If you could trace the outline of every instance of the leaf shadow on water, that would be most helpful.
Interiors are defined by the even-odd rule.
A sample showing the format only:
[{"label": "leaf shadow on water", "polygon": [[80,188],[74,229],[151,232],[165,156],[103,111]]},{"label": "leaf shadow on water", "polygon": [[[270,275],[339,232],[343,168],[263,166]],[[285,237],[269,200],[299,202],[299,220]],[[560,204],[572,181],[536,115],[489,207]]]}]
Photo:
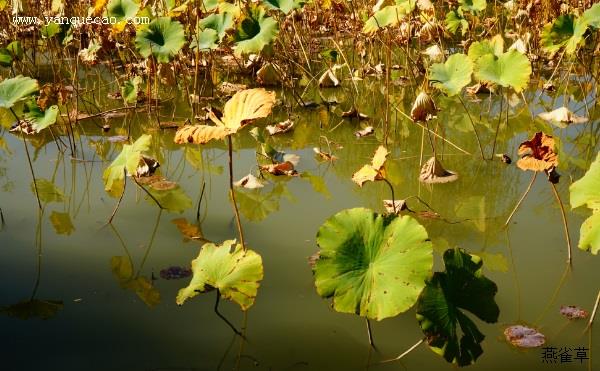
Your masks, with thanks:
[{"label": "leaf shadow on water", "polygon": [[155,224],[154,224],[150,239],[147,247],[137,269],[135,268],[132,257],[127,247],[125,242],[115,226],[112,224],[108,224],[126,253],[126,256],[113,256],[110,261],[111,270],[121,288],[132,291],[150,308],[152,308],[160,303],[161,299],[160,292],[153,284],[154,278],[153,273],[150,278],[142,275],[142,271],[152,248],[154,242],[162,214],[161,208],[157,215]]}]

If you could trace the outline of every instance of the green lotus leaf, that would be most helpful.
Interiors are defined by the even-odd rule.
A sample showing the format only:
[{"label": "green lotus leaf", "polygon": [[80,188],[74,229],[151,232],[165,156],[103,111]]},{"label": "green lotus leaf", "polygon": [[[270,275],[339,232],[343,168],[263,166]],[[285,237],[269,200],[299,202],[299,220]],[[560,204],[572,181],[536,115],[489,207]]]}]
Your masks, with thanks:
[{"label": "green lotus leaf", "polygon": [[576,17],[571,14],[560,15],[553,23],[545,25],[540,36],[541,45],[546,52],[555,53],[564,47],[567,54],[573,54],[584,41],[583,35],[584,35],[588,27],[589,23],[586,18],[580,17]]},{"label": "green lotus leaf", "polygon": [[302,8],[306,4],[307,0],[263,0],[263,4],[269,8],[279,10],[285,14],[289,13],[293,10]]},{"label": "green lotus leaf", "polygon": [[125,103],[129,104],[133,104],[137,102],[138,98],[139,90],[139,86],[142,84],[143,80],[141,76],[136,76],[129,80],[125,81],[121,89],[121,95]]},{"label": "green lotus leaf", "polygon": [[184,28],[180,22],[171,20],[169,17],[161,17],[152,21],[149,25],[138,32],[135,40],[135,44],[141,55],[146,58],[153,54],[159,63],[168,63],[170,58],[175,55],[185,43],[185,39]]},{"label": "green lotus leaf", "polygon": [[195,49],[204,50],[210,50],[217,49],[218,45],[217,43],[219,39],[218,34],[216,30],[209,28],[205,28],[207,29],[201,30],[194,35],[190,44],[190,49],[195,50]]},{"label": "green lotus leaf", "polygon": [[39,90],[38,81],[33,79],[20,75],[13,78],[3,80],[0,84],[0,107],[5,108],[12,108],[15,103],[24,98]]},{"label": "green lotus leaf", "polygon": [[208,12],[213,10],[217,8],[219,4],[219,0],[202,0],[203,6],[203,10],[204,10]]},{"label": "green lotus leaf", "polygon": [[221,41],[225,35],[227,31],[233,27],[234,23],[234,17],[232,13],[228,12],[223,12],[216,14],[212,14],[202,19],[198,23],[198,27],[199,31],[204,30],[211,29],[216,31],[218,36],[218,40]]},{"label": "green lotus leaf", "polygon": [[116,18],[117,22],[125,21],[136,16],[141,6],[132,0],[110,0],[106,7],[108,17],[112,17]]},{"label": "green lotus leaf", "polygon": [[404,312],[414,305],[420,293],[425,286],[425,280],[430,275],[433,263],[432,246],[424,227],[410,216],[384,216],[364,208],[355,208],[341,211],[330,218],[321,225],[317,234],[317,243],[320,248],[319,255],[314,267],[315,283],[318,294],[325,298],[333,297],[333,307],[336,311],[344,313],[355,313],[368,318],[380,320]]},{"label": "green lotus leaf", "polygon": [[445,21],[446,25],[446,29],[453,34],[457,34],[456,33],[460,27],[461,29],[461,34],[464,36],[468,30],[469,26],[468,21],[464,18],[463,13],[461,8],[456,9],[458,10],[453,10],[449,11],[446,15]]},{"label": "green lotus leaf", "polygon": [[585,11],[582,15],[582,17],[587,24],[593,28],[596,29],[600,28],[600,3],[597,3]]},{"label": "green lotus leaf", "polygon": [[247,13],[239,25],[234,36],[235,45],[234,50],[236,55],[255,53],[259,53],[263,48],[271,43],[275,38],[279,32],[277,22],[274,18],[266,16],[264,8],[260,7],[253,7]]},{"label": "green lotus leaf", "polygon": [[529,59],[523,54],[515,50],[510,50],[497,57],[491,54],[486,54],[478,59],[476,65],[475,75],[479,80],[494,83],[506,87],[511,87],[517,92],[522,91],[527,86],[532,71]]},{"label": "green lotus leaf", "polygon": [[10,52],[13,58],[20,60],[23,58],[24,54],[22,47],[22,45],[20,41],[16,40],[7,45],[6,49]]},{"label": "green lotus leaf", "polygon": [[370,34],[376,32],[381,28],[397,26],[402,19],[408,14],[414,10],[416,2],[413,0],[405,1],[399,2],[395,5],[387,6],[375,12],[365,23],[362,30],[363,33]]},{"label": "green lotus leaf", "polygon": [[499,57],[503,54],[504,48],[504,41],[501,35],[497,35],[492,38],[488,40],[479,41],[473,42],[470,46],[468,51],[468,55],[472,62],[476,63],[479,58],[485,55],[490,54]]},{"label": "green lotus leaf", "polygon": [[486,0],[459,0],[460,7],[464,10],[466,10],[472,12],[482,11],[486,9],[487,4]]},{"label": "green lotus leaf", "polygon": [[[437,272],[428,280],[425,288],[419,298],[416,311],[419,324],[427,339],[429,347],[436,353],[440,355],[448,362],[457,364],[461,366],[472,364],[483,352],[480,344],[486,338],[478,329],[476,325],[467,315],[465,311],[470,312],[485,322],[492,323],[498,322],[499,309],[494,300],[497,289],[496,284],[484,276],[482,272],[483,263],[480,257],[466,253],[463,249],[450,249],[443,254],[446,272]],[[460,338],[459,326],[462,334]]]},{"label": "green lotus leaf", "polygon": [[570,200],[572,208],[574,208],[585,205],[592,210],[592,214],[589,218],[585,220],[580,229],[580,238],[578,246],[583,250],[588,250],[596,255],[600,249],[600,154],[599,152],[596,159],[591,165],[589,169],[583,177],[570,185]]},{"label": "green lotus leaf", "polygon": [[4,67],[8,67],[12,66],[13,59],[12,55],[8,49],[6,48],[0,48],[0,66]]},{"label": "green lotus leaf", "polygon": [[57,117],[58,117],[59,109],[57,105],[53,105],[49,107],[43,112],[37,105],[34,100],[32,103],[28,104],[29,111],[25,115],[25,119],[29,120],[32,124],[32,128],[38,133],[42,130],[56,123]]},{"label": "green lotus leaf", "polygon": [[219,245],[208,243],[204,244],[197,258],[192,261],[192,268],[193,276],[189,286],[179,290],[176,300],[177,304],[181,305],[187,300],[194,297],[200,293],[213,289],[217,289],[222,298],[231,300],[239,305],[244,310],[249,309],[254,303],[260,282],[263,278],[263,268],[261,255],[249,249],[244,249],[240,244],[236,244],[235,240],[228,240]]},{"label": "green lotus leaf", "polygon": [[43,38],[52,38],[57,35],[61,32],[61,25],[57,23],[53,22],[49,22],[41,27],[40,31]]},{"label": "green lotus leaf", "polygon": [[437,88],[449,96],[457,95],[462,89],[464,87],[471,82],[471,77],[473,70],[473,64],[467,55],[458,53],[449,57],[445,63],[436,63],[431,66],[428,78],[433,84],[433,86]]},{"label": "green lotus leaf", "polygon": [[[160,190],[155,189],[152,187],[148,187],[147,189],[163,208],[169,211],[180,213],[187,209],[192,207],[192,200],[188,197],[184,191],[180,186],[176,186],[176,187],[172,189]],[[148,201],[154,204],[154,201],[150,197],[146,197]]]},{"label": "green lotus leaf", "polygon": [[151,136],[147,134],[144,134],[137,139],[133,144],[125,144],[121,152],[104,172],[103,177],[106,192],[115,192],[115,188],[121,187],[125,176],[124,171],[126,170],[128,174],[135,174],[140,161],[142,157],[142,153],[149,149],[151,140]]}]

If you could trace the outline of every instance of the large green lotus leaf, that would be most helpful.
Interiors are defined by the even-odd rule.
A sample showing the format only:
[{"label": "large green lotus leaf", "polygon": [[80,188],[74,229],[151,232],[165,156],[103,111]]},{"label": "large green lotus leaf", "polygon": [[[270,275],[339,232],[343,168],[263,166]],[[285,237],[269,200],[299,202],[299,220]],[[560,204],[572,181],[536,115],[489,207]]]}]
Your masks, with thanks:
[{"label": "large green lotus leaf", "polygon": [[578,246],[581,250],[589,250],[593,254],[597,254],[600,249],[600,211],[595,211],[592,215],[583,222],[580,229],[580,238]]},{"label": "large green lotus leaf", "polygon": [[472,12],[475,11],[482,11],[486,9],[487,4],[486,0],[459,0],[460,6],[463,10],[467,10]]},{"label": "large green lotus leaf", "polygon": [[266,16],[264,7],[253,7],[247,13],[239,25],[234,36],[235,45],[234,50],[236,55],[255,53],[259,53],[263,48],[271,43],[275,38],[279,32],[277,22],[274,18]]},{"label": "large green lotus leaf", "polygon": [[28,104],[29,112],[25,114],[25,118],[30,121],[34,130],[38,133],[42,130],[56,123],[57,117],[58,117],[59,109],[57,105],[53,105],[47,108],[46,111],[42,111],[36,103],[32,102],[29,106]]},{"label": "large green lotus leaf", "polygon": [[429,80],[433,82],[433,86],[437,88],[449,96],[457,95],[462,89],[464,87],[471,82],[471,77],[473,70],[473,64],[467,55],[463,54],[452,54],[444,64],[438,63],[433,64],[430,69]]},{"label": "large green lotus leaf", "polygon": [[450,10],[446,15],[445,22],[447,30],[453,34],[457,34],[456,33],[460,27],[461,29],[461,34],[464,36],[468,30],[469,25],[467,20],[464,18],[463,13],[461,7],[456,10]]},{"label": "large green lotus leaf", "polygon": [[203,29],[205,30],[200,30],[192,37],[192,41],[190,44],[190,49],[195,50],[195,49],[204,50],[213,50],[219,48],[217,43],[219,39],[217,31],[210,28]]},{"label": "large green lotus leaf", "polygon": [[379,30],[380,28],[397,26],[403,18],[415,8],[415,1],[404,1],[398,5],[393,5],[384,7],[373,14],[365,23],[362,30],[363,33],[371,34]]},{"label": "large green lotus leaf", "polygon": [[302,8],[306,4],[307,0],[263,0],[263,4],[272,9],[279,10],[285,14],[289,13],[293,10]]},{"label": "large green lotus leaf", "polygon": [[571,14],[560,15],[553,23],[545,25],[542,31],[540,37],[542,47],[547,52],[554,53],[564,47],[567,54],[571,54],[574,53],[584,40],[583,37],[589,24],[586,18],[580,17],[578,18]]},{"label": "large green lotus leaf", "polygon": [[225,35],[227,31],[233,27],[234,23],[234,18],[232,13],[226,12],[222,12],[224,13],[212,14],[202,19],[198,22],[198,26],[199,30],[204,30],[211,29],[216,31],[218,36],[218,40],[221,41]]},{"label": "large green lotus leaf", "polygon": [[63,302],[58,300],[48,300],[30,299],[32,300],[27,300],[8,306],[0,307],[0,314],[4,314],[13,317],[25,320],[32,318],[39,318],[45,320],[54,317],[64,306]]},{"label": "large green lotus leaf", "polygon": [[[169,211],[174,212],[181,213],[187,209],[192,207],[192,200],[187,196],[182,188],[179,185],[172,189],[162,190],[153,189],[151,186],[147,188],[150,193],[159,203],[163,208]],[[147,200],[152,203],[155,203],[149,196]]]},{"label": "large green lotus leaf", "polygon": [[35,187],[37,186],[38,195],[41,201],[45,203],[54,202],[63,202],[65,198],[64,193],[60,189],[56,187],[52,181],[43,178],[39,178],[35,180],[35,186],[32,180],[31,185],[31,190],[35,195]]},{"label": "large green lotus leaf", "polygon": [[[449,362],[464,366],[473,363],[483,352],[480,344],[486,337],[480,332],[475,324],[462,310],[470,312],[485,322],[496,323],[499,315],[499,309],[494,300],[497,289],[497,285],[482,274],[482,261],[480,257],[466,253],[463,249],[450,249],[443,254],[446,272],[437,272],[430,278],[417,303],[417,319],[431,349]],[[460,338],[459,326],[462,334]]]},{"label": "large green lotus leaf", "polygon": [[492,38],[488,40],[479,41],[473,42],[470,46],[468,51],[468,55],[472,62],[476,63],[479,58],[485,55],[490,54],[499,57],[503,54],[504,48],[504,41],[501,35],[497,35]]},{"label": "large green lotus leaf", "polygon": [[582,17],[587,24],[592,27],[596,29],[600,28],[600,3],[597,3],[585,11],[582,15]]},{"label": "large green lotus leaf", "polygon": [[106,192],[114,192],[114,189],[121,186],[124,179],[124,170],[126,170],[128,174],[135,174],[143,153],[149,149],[151,140],[151,136],[147,134],[144,134],[137,139],[132,145],[125,144],[121,152],[104,172],[103,177]]},{"label": "large green lotus leaf", "polygon": [[591,165],[589,169],[584,176],[572,184],[570,186],[570,201],[572,208],[575,208],[584,205],[593,210],[600,212],[600,151],[595,160]]},{"label": "large green lotus leaf", "polygon": [[410,216],[383,216],[363,207],[340,211],[320,226],[317,236],[317,243],[320,248],[319,257],[314,267],[315,283],[318,294],[326,298],[333,297],[333,306],[336,311],[346,313],[355,313],[368,318],[379,320],[404,312],[413,306],[425,285],[425,279],[430,275],[433,263],[432,246],[424,227]]},{"label": "large green lotus leaf", "polygon": [[110,0],[106,6],[107,12],[107,16],[116,18],[117,22],[125,21],[126,20],[135,17],[140,8],[139,4],[138,4],[132,0]]},{"label": "large green lotus leaf", "polygon": [[39,90],[38,81],[33,79],[20,75],[13,78],[3,80],[0,84],[0,107],[5,108],[12,108],[15,103],[24,98]]},{"label": "large green lotus leaf", "polygon": [[522,91],[527,86],[532,71],[529,59],[523,54],[515,50],[510,50],[497,57],[491,54],[484,55],[477,60],[475,76],[480,80],[497,84],[506,87],[511,87],[517,92]]},{"label": "large green lotus leaf", "polygon": [[263,268],[261,255],[251,250],[245,249],[240,244],[236,244],[235,240],[228,240],[219,245],[208,243],[204,244],[197,258],[192,261],[192,268],[193,276],[191,282],[186,288],[180,289],[176,299],[177,304],[181,305],[188,299],[192,298],[202,292],[218,289],[221,297],[234,301],[245,311],[254,304],[259,284],[263,277]]},{"label": "large green lotus leaf", "polygon": [[171,20],[169,17],[161,17],[152,21],[149,25],[138,32],[135,40],[135,44],[141,55],[146,58],[153,54],[159,63],[168,63],[170,58],[176,54],[185,43],[185,39],[184,28],[180,22]]},{"label": "large green lotus leaf", "polygon": [[0,48],[0,66],[6,67],[10,67],[12,65],[13,59],[12,55],[7,48]]}]

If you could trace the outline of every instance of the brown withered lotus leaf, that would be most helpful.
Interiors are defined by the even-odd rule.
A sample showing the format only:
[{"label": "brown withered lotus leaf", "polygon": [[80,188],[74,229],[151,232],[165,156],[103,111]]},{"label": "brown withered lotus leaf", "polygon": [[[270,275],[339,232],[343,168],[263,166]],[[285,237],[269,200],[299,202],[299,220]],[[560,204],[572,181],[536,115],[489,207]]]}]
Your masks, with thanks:
[{"label": "brown withered lotus leaf", "polygon": [[431,97],[426,92],[421,92],[416,98],[411,110],[411,118],[415,121],[426,121],[433,117],[436,112],[435,104]]},{"label": "brown withered lotus leaf", "polygon": [[524,348],[532,348],[539,347],[545,343],[545,336],[536,330],[532,328],[520,325],[515,325],[509,327],[505,329],[504,334],[506,339],[513,345],[517,347]]},{"label": "brown withered lotus leaf", "polygon": [[454,172],[446,170],[442,165],[439,160],[435,157],[431,157],[423,166],[420,173],[419,178],[421,182],[430,184],[437,183],[445,183],[452,182],[458,179],[458,174]]},{"label": "brown withered lotus leaf", "polygon": [[186,125],[176,131],[174,142],[178,144],[194,143],[195,144],[205,144],[214,139],[219,140],[226,138],[228,135],[234,133],[231,129],[222,126],[200,125]]},{"label": "brown withered lotus leaf", "polygon": [[289,161],[285,161],[285,162],[273,164],[266,165],[262,165],[259,167],[261,171],[266,171],[273,175],[278,176],[297,176],[298,172],[294,168],[294,164]]},{"label": "brown withered lotus leaf", "polygon": [[359,120],[365,120],[369,119],[369,116],[363,113],[359,112],[357,108],[353,106],[350,110],[342,112],[341,117],[348,118],[352,119],[355,118]]},{"label": "brown withered lotus leaf", "polygon": [[375,131],[373,127],[372,126],[368,126],[364,128],[360,130],[359,130],[354,133],[357,138],[359,138],[367,136],[373,134]]},{"label": "brown withered lotus leaf", "polygon": [[192,224],[188,222],[185,218],[177,218],[172,220],[172,223],[175,224],[184,237],[184,241],[189,240],[202,240],[204,239],[201,231],[198,225]]},{"label": "brown withered lotus leaf", "polygon": [[337,157],[331,154],[332,153],[325,152],[316,147],[314,147],[313,150],[318,158],[321,160],[326,161],[333,161],[337,160]]},{"label": "brown withered lotus leaf", "polygon": [[278,123],[274,125],[270,125],[266,126],[266,129],[269,134],[269,135],[274,136],[273,135],[286,133],[292,129],[294,125],[293,121],[288,119],[282,122]]},{"label": "brown withered lotus leaf", "polygon": [[568,305],[570,306],[561,306],[560,310],[560,314],[569,319],[569,320],[578,319],[583,319],[587,317],[588,316],[588,312],[576,306]]},{"label": "brown withered lotus leaf", "polygon": [[387,213],[392,214],[396,213],[397,214],[401,211],[406,210],[407,208],[406,200],[383,200],[383,204],[385,208]]},{"label": "brown withered lotus leaf", "polygon": [[517,161],[517,165],[521,170],[544,171],[549,171],[558,166],[558,154],[554,151],[555,143],[554,138],[542,132],[537,132],[532,139],[521,143],[518,150],[518,155],[522,157]]},{"label": "brown withered lotus leaf", "polygon": [[539,117],[546,121],[550,122],[556,126],[561,128],[565,128],[571,124],[578,124],[587,122],[588,118],[580,116],[573,113],[566,107],[561,107],[549,112],[545,112],[538,114]]},{"label": "brown withered lotus leaf", "polygon": [[157,190],[169,190],[174,189],[177,187],[177,183],[175,182],[170,181],[166,180],[161,180],[154,182],[150,183],[150,187]]},{"label": "brown withered lotus leaf", "polygon": [[371,162],[371,164],[366,164],[360,169],[352,175],[352,181],[359,185],[361,188],[364,182],[371,181],[381,180],[385,178],[385,164],[387,156],[389,153],[384,146],[379,146],[377,149]]}]

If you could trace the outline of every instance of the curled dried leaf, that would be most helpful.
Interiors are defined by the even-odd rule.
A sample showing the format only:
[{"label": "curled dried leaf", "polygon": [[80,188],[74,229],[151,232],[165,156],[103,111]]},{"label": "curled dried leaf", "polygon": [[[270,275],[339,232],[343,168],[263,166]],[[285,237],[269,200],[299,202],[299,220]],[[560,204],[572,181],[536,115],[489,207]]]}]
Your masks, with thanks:
[{"label": "curled dried leaf", "polygon": [[341,116],[343,117],[353,119],[351,118],[356,118],[359,120],[365,120],[369,118],[369,116],[363,113],[359,112],[357,108],[353,106],[350,110],[342,112]]},{"label": "curled dried leaf", "polygon": [[314,147],[313,150],[318,157],[319,158],[322,160],[327,161],[334,161],[338,158],[330,153],[325,152],[316,147]]},{"label": "curled dried leaf", "polygon": [[406,210],[407,208],[406,200],[383,200],[383,204],[385,208],[387,213],[392,214],[397,214],[401,211]]},{"label": "curled dried leaf", "polygon": [[560,314],[564,316],[570,320],[577,319],[582,319],[587,318],[588,314],[588,312],[587,311],[576,306],[572,306],[571,305],[567,306],[561,306],[560,310]]},{"label": "curled dried leaf", "polygon": [[187,125],[177,130],[173,141],[178,144],[184,144],[188,143],[199,144],[204,144],[214,139],[219,140],[223,139],[234,132],[229,128],[222,126],[198,125]]},{"label": "curled dried leaf", "polygon": [[368,126],[354,133],[357,138],[359,138],[367,136],[373,134],[375,131],[373,127],[372,126]]},{"label": "curled dried leaf", "polygon": [[294,124],[294,122],[288,119],[288,120],[278,123],[274,125],[270,125],[266,126],[266,128],[267,132],[271,135],[281,134],[285,133],[289,131],[293,128]]},{"label": "curled dried leaf", "polygon": [[286,161],[281,163],[264,165],[259,166],[261,171],[266,171],[273,175],[278,176],[297,176],[298,172],[294,168],[293,162]]},{"label": "curled dried leaf", "polygon": [[421,92],[416,98],[411,110],[411,118],[415,121],[426,121],[430,119],[435,115],[436,109],[435,104],[432,98],[426,92]]},{"label": "curled dried leaf", "polygon": [[384,166],[386,158],[389,153],[385,147],[379,146],[376,151],[371,164],[364,165],[363,167],[353,174],[352,179],[355,183],[362,187],[363,183],[370,181],[382,180],[385,176],[385,171]]},{"label": "curled dried leaf", "polygon": [[544,112],[537,115],[544,120],[548,121],[559,127],[564,128],[571,124],[578,124],[587,122],[588,118],[574,114],[566,107],[561,107],[550,112]]},{"label": "curled dried leaf", "polygon": [[249,189],[261,188],[265,185],[257,178],[253,175],[249,174],[242,178],[238,181],[234,183],[234,186],[241,187]]},{"label": "curled dried leaf", "polygon": [[521,170],[544,171],[549,171],[558,166],[558,154],[554,151],[555,142],[553,137],[541,132],[537,132],[532,139],[521,143],[518,150],[518,155],[522,157],[517,161],[517,165]]},{"label": "curled dried leaf", "polygon": [[458,179],[458,175],[454,172],[446,170],[439,161],[436,157],[431,157],[423,166],[420,173],[419,178],[420,181],[426,183],[446,183],[454,181]]}]

